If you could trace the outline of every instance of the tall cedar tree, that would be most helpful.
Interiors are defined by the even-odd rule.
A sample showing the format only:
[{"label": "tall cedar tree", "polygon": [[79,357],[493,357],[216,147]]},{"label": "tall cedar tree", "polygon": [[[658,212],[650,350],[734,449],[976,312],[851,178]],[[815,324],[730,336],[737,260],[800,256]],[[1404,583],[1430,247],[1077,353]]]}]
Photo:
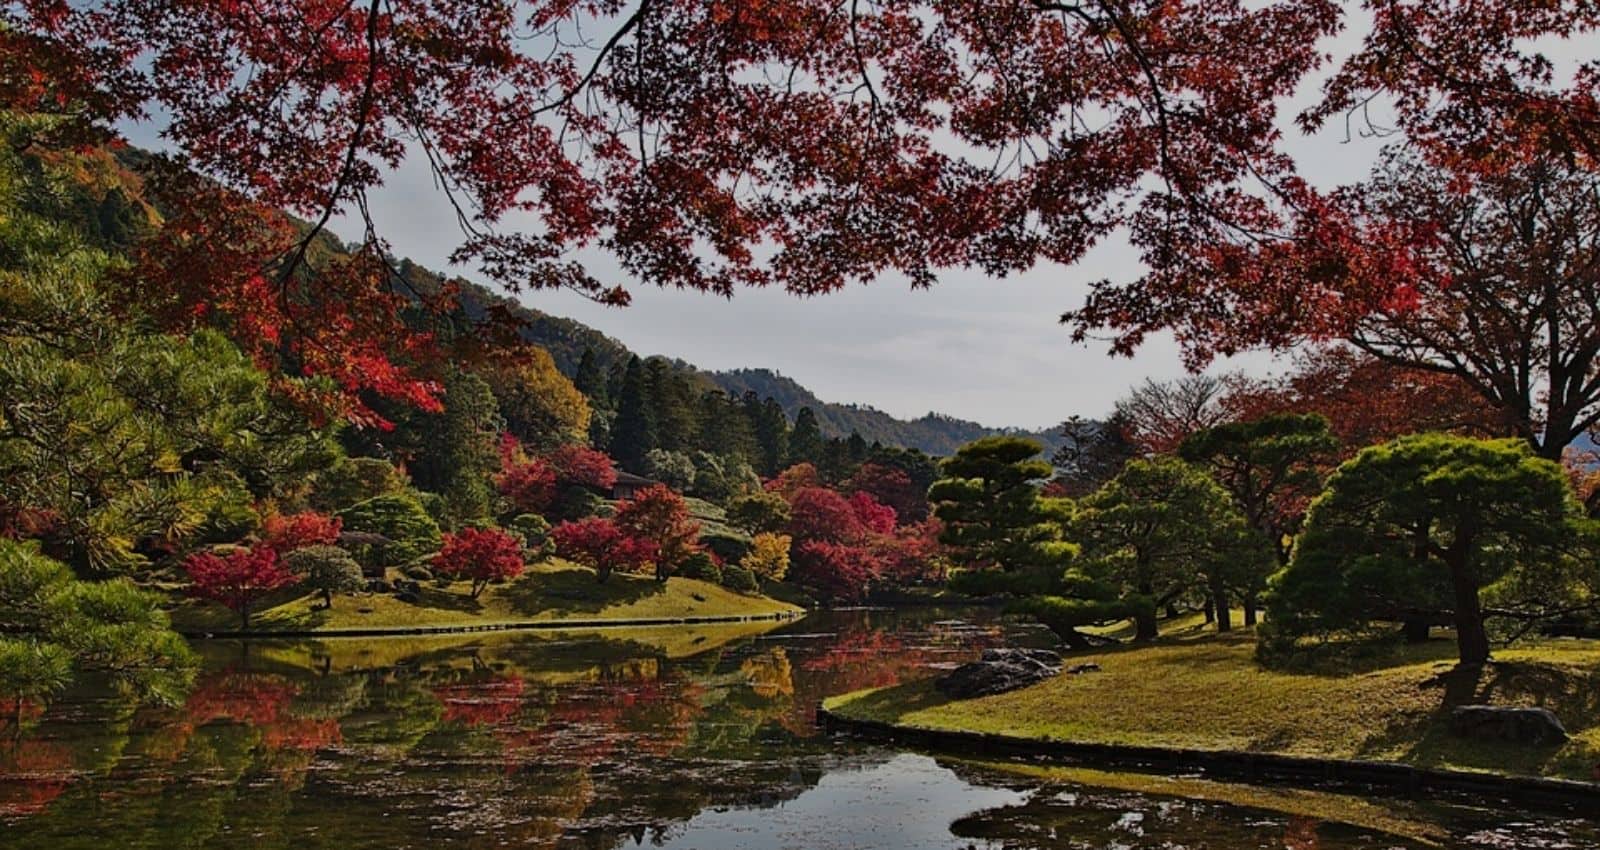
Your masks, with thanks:
[{"label": "tall cedar tree", "polygon": [[594,407],[603,408],[611,407],[604,374],[600,367],[595,353],[592,347],[585,347],[576,370],[573,382],[577,389],[586,396]]},{"label": "tall cedar tree", "polygon": [[655,424],[651,416],[644,364],[636,355],[627,361],[617,399],[617,416],[612,426],[609,452],[623,468],[641,474],[646,468],[646,454],[655,447]]},{"label": "tall cedar tree", "polygon": [[802,407],[796,412],[787,450],[787,463],[791,465],[802,463],[819,463],[822,458],[824,438],[815,413],[810,407]]}]

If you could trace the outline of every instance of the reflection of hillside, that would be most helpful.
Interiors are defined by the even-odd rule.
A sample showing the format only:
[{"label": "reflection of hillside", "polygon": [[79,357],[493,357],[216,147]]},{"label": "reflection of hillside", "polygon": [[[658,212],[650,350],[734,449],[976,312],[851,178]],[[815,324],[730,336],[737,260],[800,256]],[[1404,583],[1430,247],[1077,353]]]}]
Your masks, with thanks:
[{"label": "reflection of hillside", "polygon": [[205,641],[196,646],[210,667],[235,666],[246,660],[256,669],[282,668],[323,673],[384,669],[403,664],[448,659],[468,652],[490,658],[502,655],[525,658],[528,667],[546,669],[566,658],[582,666],[599,659],[645,656],[679,659],[713,651],[777,629],[783,625],[775,620],[740,623],[564,631],[546,630],[365,638],[329,638],[306,640]]}]

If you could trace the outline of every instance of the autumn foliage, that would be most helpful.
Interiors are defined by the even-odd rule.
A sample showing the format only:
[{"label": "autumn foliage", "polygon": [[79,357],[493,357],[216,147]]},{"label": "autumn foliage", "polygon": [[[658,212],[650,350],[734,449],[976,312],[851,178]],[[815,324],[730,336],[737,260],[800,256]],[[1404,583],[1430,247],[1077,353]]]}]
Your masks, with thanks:
[{"label": "autumn foliage", "polygon": [[476,600],[490,582],[507,580],[521,575],[525,568],[521,543],[513,536],[497,529],[465,528],[458,532],[444,534],[441,550],[432,558],[433,567],[440,576],[471,582],[470,596]]},{"label": "autumn foliage", "polygon": [[691,518],[683,496],[662,485],[656,485],[644,489],[618,505],[615,518],[617,526],[629,535],[648,544],[652,548],[657,580],[666,580],[689,555],[699,551],[698,538],[701,525]]},{"label": "autumn foliage", "polygon": [[239,613],[242,628],[249,629],[254,606],[270,592],[298,583],[299,579],[279,562],[277,552],[268,546],[262,545],[251,548],[238,548],[221,555],[205,551],[192,555],[183,564],[192,584],[191,592],[198,597],[218,602]]},{"label": "autumn foliage", "polygon": [[605,582],[613,571],[634,572],[656,558],[653,544],[626,531],[611,518],[590,517],[581,520],[564,522],[556,526],[551,533],[558,555],[595,569],[600,582]]},{"label": "autumn foliage", "polygon": [[342,519],[313,511],[306,511],[288,515],[273,513],[262,519],[261,543],[281,555],[294,549],[310,546],[337,544],[342,528]]}]

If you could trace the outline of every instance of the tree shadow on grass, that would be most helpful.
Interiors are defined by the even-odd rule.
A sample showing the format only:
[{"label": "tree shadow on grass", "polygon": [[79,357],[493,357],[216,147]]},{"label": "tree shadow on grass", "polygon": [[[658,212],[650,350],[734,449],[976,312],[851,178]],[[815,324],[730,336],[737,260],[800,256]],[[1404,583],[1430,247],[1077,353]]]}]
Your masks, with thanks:
[{"label": "tree shadow on grass", "polygon": [[925,679],[879,689],[850,699],[843,713],[851,717],[890,723],[898,723],[904,715],[927,709],[937,708],[955,701],[935,690],[932,679]]},{"label": "tree shadow on grass", "polygon": [[1340,678],[1375,672],[1391,668],[1431,662],[1442,670],[1453,665],[1458,656],[1457,644],[1453,638],[1436,638],[1420,644],[1406,644],[1394,636],[1385,635],[1366,639],[1335,640],[1300,647],[1291,652],[1276,652],[1264,655],[1257,653],[1257,660],[1263,668],[1277,672]]},{"label": "tree shadow on grass", "polygon": [[594,571],[578,568],[537,573],[499,588],[498,594],[517,614],[529,617],[548,612],[563,615],[594,614],[610,607],[627,605],[666,592],[666,585],[651,578],[613,573],[604,584],[597,581]]},{"label": "tree shadow on grass", "polygon": [[1495,771],[1536,774],[1554,772],[1590,780],[1600,753],[1582,740],[1541,746],[1458,737],[1450,732],[1451,713],[1457,706],[1486,704],[1545,707],[1555,714],[1571,734],[1600,725],[1600,672],[1537,662],[1519,661],[1453,667],[1422,683],[1419,687],[1437,693],[1437,706],[1422,716],[1396,721],[1363,743],[1362,751],[1369,754],[1398,752],[1404,761],[1426,766],[1449,765]]},{"label": "tree shadow on grass", "polygon": [[484,607],[481,601],[462,593],[457,593],[441,588],[423,586],[417,593],[417,600],[414,604],[418,607],[472,614],[480,613]]}]

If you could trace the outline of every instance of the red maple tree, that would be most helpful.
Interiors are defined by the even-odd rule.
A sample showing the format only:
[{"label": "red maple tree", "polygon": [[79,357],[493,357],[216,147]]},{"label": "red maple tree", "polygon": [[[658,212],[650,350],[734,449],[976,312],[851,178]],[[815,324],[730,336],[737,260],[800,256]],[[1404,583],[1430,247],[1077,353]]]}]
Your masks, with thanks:
[{"label": "red maple tree", "polygon": [[616,525],[629,535],[648,544],[652,550],[656,579],[663,581],[669,577],[688,556],[699,550],[698,539],[701,524],[691,518],[684,498],[664,485],[656,485],[639,490],[633,497],[618,504],[615,517]]},{"label": "red maple tree", "polygon": [[595,569],[599,582],[604,583],[613,571],[633,572],[656,558],[654,545],[626,531],[610,518],[590,517],[584,519],[560,523],[552,529],[551,535],[560,556]]},{"label": "red maple tree", "polygon": [[[1374,103],[1391,103],[1392,119],[1371,122],[1459,181],[1483,181],[1518,165],[1552,158],[1591,173],[1600,154],[1600,67],[1590,61],[1559,77],[1539,45],[1595,31],[1600,9],[1579,0],[1366,0],[1367,34],[1354,52],[1331,63],[1319,45],[1345,27],[1355,5],[1328,0],[1008,0],[1004,2],[643,0],[635,4],[557,0],[285,0],[264,11],[253,4],[21,0],[0,10],[0,106],[71,116],[64,142],[103,137],[121,119],[160,115],[165,136],[206,179],[161,194],[168,221],[137,263],[144,285],[127,290],[163,302],[172,320],[220,322],[262,359],[333,378],[347,400],[364,390],[436,406],[438,389],[417,367],[434,340],[425,331],[396,332],[409,305],[448,309],[451,292],[418,290],[394,270],[367,211],[370,192],[409,157],[422,160],[457,213],[463,234],[453,258],[512,288],[569,288],[606,303],[627,303],[628,292],[577,264],[573,250],[598,245],[639,281],[720,293],[766,284],[809,295],[892,274],[926,287],[945,269],[974,267],[998,277],[1046,261],[1074,263],[1111,234],[1127,230],[1149,272],[1133,282],[1102,282],[1068,319],[1079,338],[1110,329],[1125,352],[1154,332],[1173,329],[1196,365],[1219,353],[1347,336],[1358,319],[1413,304],[1439,270],[1416,251],[1418,230],[1369,209],[1370,186],[1316,189],[1284,148],[1283,118],[1307,131],[1364,120]],[[348,261],[313,262],[317,232],[339,212],[367,222]],[[1282,111],[1299,86],[1326,73],[1320,99],[1296,117]],[[311,218],[310,229],[290,225],[277,209]]]},{"label": "red maple tree", "polygon": [[294,549],[315,545],[333,545],[337,543],[342,529],[342,518],[313,511],[305,511],[287,515],[276,513],[269,514],[262,519],[261,543],[280,555]]},{"label": "red maple tree", "polygon": [[471,584],[470,597],[477,599],[490,582],[508,580],[522,574],[525,568],[521,545],[516,538],[498,529],[469,528],[443,535],[441,550],[431,559],[436,572],[448,578],[469,580]]},{"label": "red maple tree", "polygon": [[220,555],[210,552],[197,553],[185,559],[184,568],[192,582],[191,591],[195,596],[219,602],[239,614],[242,629],[249,630],[254,606],[271,592],[297,583],[300,579],[279,562],[276,550],[264,545],[249,548],[239,548]]}]

